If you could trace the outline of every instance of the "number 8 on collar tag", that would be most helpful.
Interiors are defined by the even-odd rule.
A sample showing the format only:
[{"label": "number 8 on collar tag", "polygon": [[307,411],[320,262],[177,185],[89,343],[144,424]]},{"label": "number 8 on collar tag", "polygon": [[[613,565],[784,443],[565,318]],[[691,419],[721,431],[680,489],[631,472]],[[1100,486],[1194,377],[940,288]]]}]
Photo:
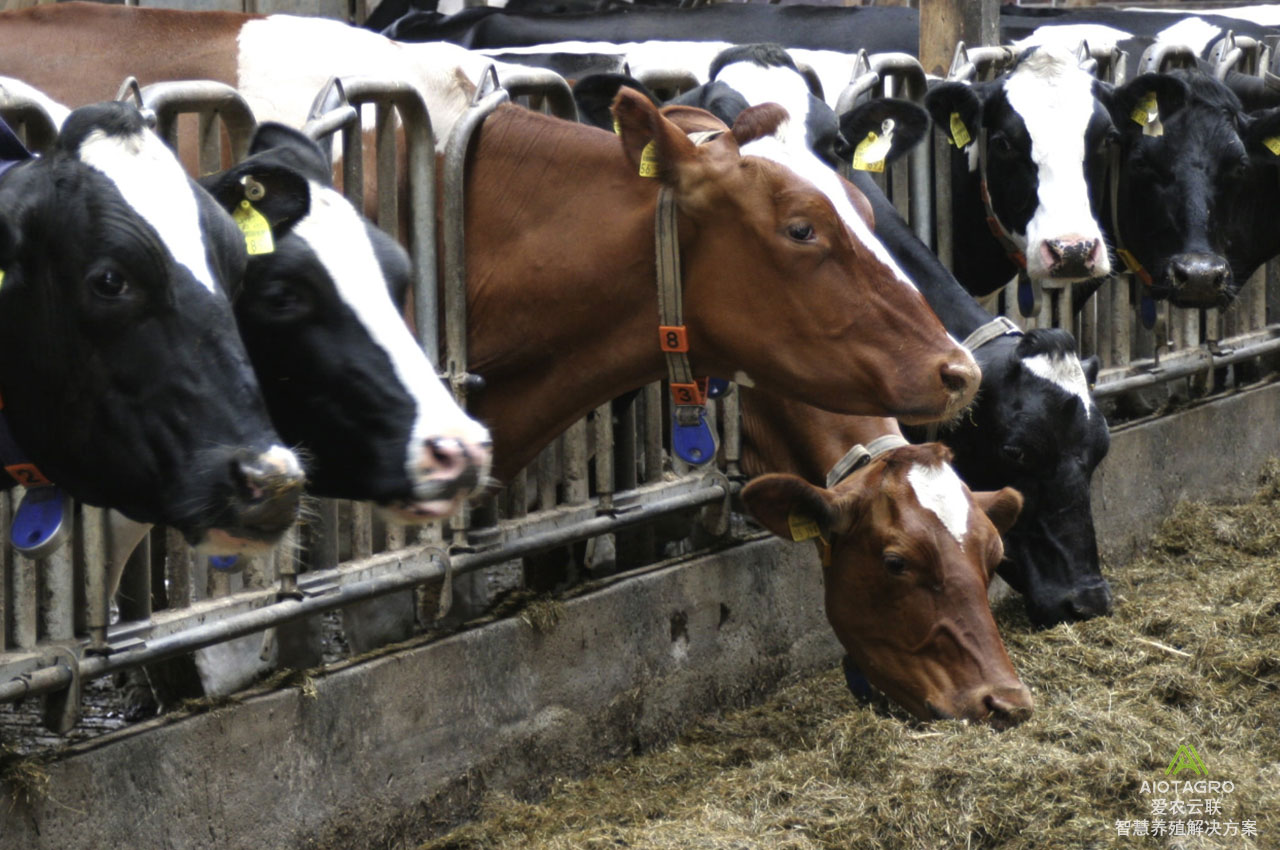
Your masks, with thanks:
[{"label": "number 8 on collar tag", "polygon": [[256,210],[248,200],[242,200],[232,214],[233,220],[244,235],[247,252],[251,255],[267,254],[274,252],[274,243],[269,222],[260,212]]}]

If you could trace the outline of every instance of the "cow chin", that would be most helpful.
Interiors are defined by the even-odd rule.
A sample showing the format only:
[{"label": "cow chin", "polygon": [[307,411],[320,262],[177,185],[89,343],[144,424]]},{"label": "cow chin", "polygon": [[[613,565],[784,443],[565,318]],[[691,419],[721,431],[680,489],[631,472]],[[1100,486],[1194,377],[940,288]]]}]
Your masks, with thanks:
[{"label": "cow chin", "polygon": [[241,555],[250,556],[268,552],[274,547],[276,539],[266,540],[254,537],[242,537],[220,528],[212,528],[204,531],[202,535],[191,542],[198,555],[212,557]]},{"label": "cow chin", "polygon": [[378,504],[378,511],[385,519],[404,524],[419,525],[448,517],[460,511],[469,493],[461,493],[451,498],[412,502],[408,501]]}]

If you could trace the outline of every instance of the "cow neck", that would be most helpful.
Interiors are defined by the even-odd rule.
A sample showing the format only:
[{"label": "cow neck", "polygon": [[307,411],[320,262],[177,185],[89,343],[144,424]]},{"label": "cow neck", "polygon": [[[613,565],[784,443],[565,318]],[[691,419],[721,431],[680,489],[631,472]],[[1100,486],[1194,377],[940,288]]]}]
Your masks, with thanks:
[{"label": "cow neck", "polygon": [[1012,233],[1001,221],[992,204],[988,184],[988,148],[987,143],[988,131],[984,128],[979,131],[979,192],[985,208],[986,221],[992,235],[1000,245],[1011,262],[1019,269],[1018,273],[1020,280],[1027,278],[1027,261],[1023,247],[1019,245]]},{"label": "cow neck", "polygon": [[[621,155],[616,138],[513,107],[503,107],[484,123],[470,172],[467,207],[468,331],[469,370],[483,377],[487,388],[473,396],[470,411],[492,429],[496,478],[507,481],[537,455],[538,451],[585,414],[620,394],[664,377],[663,354],[654,343],[657,308],[653,240],[658,181],[638,177]],[[540,150],[539,136],[554,148],[554,157]],[[508,244],[513,234],[522,234],[518,251]],[[565,191],[531,188],[531,181]],[[683,238],[688,241],[690,228],[681,228]]]},{"label": "cow neck", "polygon": [[1149,290],[1153,285],[1153,278],[1133,253],[1126,249],[1119,224],[1119,195],[1121,152],[1119,144],[1112,144],[1108,159],[1108,192],[1109,198],[1111,233],[1116,253],[1128,270],[1132,274]]}]

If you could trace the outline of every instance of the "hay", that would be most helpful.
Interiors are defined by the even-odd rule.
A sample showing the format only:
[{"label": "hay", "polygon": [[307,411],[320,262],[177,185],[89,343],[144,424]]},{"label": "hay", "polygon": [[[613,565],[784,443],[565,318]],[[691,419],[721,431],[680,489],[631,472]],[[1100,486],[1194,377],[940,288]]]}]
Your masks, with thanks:
[{"label": "hay", "polygon": [[[705,721],[664,751],[601,766],[585,780],[557,782],[542,803],[489,795],[482,819],[426,844],[425,850],[504,850],[508,848],[673,848],[808,850],[815,848],[1000,848],[1004,850],[1119,847],[1276,848],[1280,846],[1280,500],[1280,464],[1271,463],[1252,502],[1235,506],[1181,504],[1160,530],[1146,556],[1111,572],[1117,605],[1114,617],[1032,632],[1016,599],[996,609],[1012,659],[1037,698],[1036,714],[1026,724],[1003,733],[954,721],[920,725],[894,709],[855,704],[836,669],[782,690],[764,705]],[[1142,793],[1142,782],[1167,781],[1166,769],[1182,744],[1195,746],[1213,780],[1233,782],[1232,793],[1218,793],[1222,814],[1167,816],[1167,820],[1257,821],[1258,838],[1118,836],[1116,821],[1152,821],[1154,799],[1200,799],[1211,795]]]}]

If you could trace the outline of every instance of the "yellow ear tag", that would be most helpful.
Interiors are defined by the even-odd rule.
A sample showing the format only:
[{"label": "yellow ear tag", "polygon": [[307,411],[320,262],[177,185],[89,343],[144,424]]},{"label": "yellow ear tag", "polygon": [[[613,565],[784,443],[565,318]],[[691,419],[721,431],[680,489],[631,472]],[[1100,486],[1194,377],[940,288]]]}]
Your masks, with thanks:
[{"label": "yellow ear tag", "polygon": [[1149,136],[1163,136],[1163,128],[1159,115],[1157,96],[1155,92],[1149,92],[1137,105],[1131,114],[1131,118],[1134,122],[1143,127],[1143,134]]},{"label": "yellow ear tag", "polygon": [[651,140],[642,150],[638,174],[643,177],[658,177],[658,162],[655,143]]},{"label": "yellow ear tag", "polygon": [[612,120],[614,134],[621,136],[621,127],[618,119],[615,115]]},{"label": "yellow ear tag", "polygon": [[965,124],[961,118],[958,111],[951,113],[950,120],[951,143],[959,148],[963,148],[972,142],[972,138]]},{"label": "yellow ear tag", "polygon": [[882,173],[892,145],[893,130],[895,123],[893,119],[886,119],[882,124],[883,135],[879,135],[873,131],[868,133],[864,140],[858,144],[855,149],[852,161],[852,167],[857,170]]},{"label": "yellow ear tag", "polygon": [[269,223],[263,215],[254,208],[248,200],[242,200],[237,208],[231,213],[236,224],[245,236],[246,249],[250,255],[266,254],[274,252],[274,243]]},{"label": "yellow ear tag", "polygon": [[4,277],[5,274],[3,270],[0,270],[0,287],[3,287]]},{"label": "yellow ear tag", "polygon": [[1280,156],[1280,136],[1273,136],[1263,140],[1262,143],[1273,155]]},{"label": "yellow ear tag", "polygon": [[821,533],[817,523],[810,518],[792,511],[788,517],[788,525],[793,540],[799,542],[820,537]]}]

